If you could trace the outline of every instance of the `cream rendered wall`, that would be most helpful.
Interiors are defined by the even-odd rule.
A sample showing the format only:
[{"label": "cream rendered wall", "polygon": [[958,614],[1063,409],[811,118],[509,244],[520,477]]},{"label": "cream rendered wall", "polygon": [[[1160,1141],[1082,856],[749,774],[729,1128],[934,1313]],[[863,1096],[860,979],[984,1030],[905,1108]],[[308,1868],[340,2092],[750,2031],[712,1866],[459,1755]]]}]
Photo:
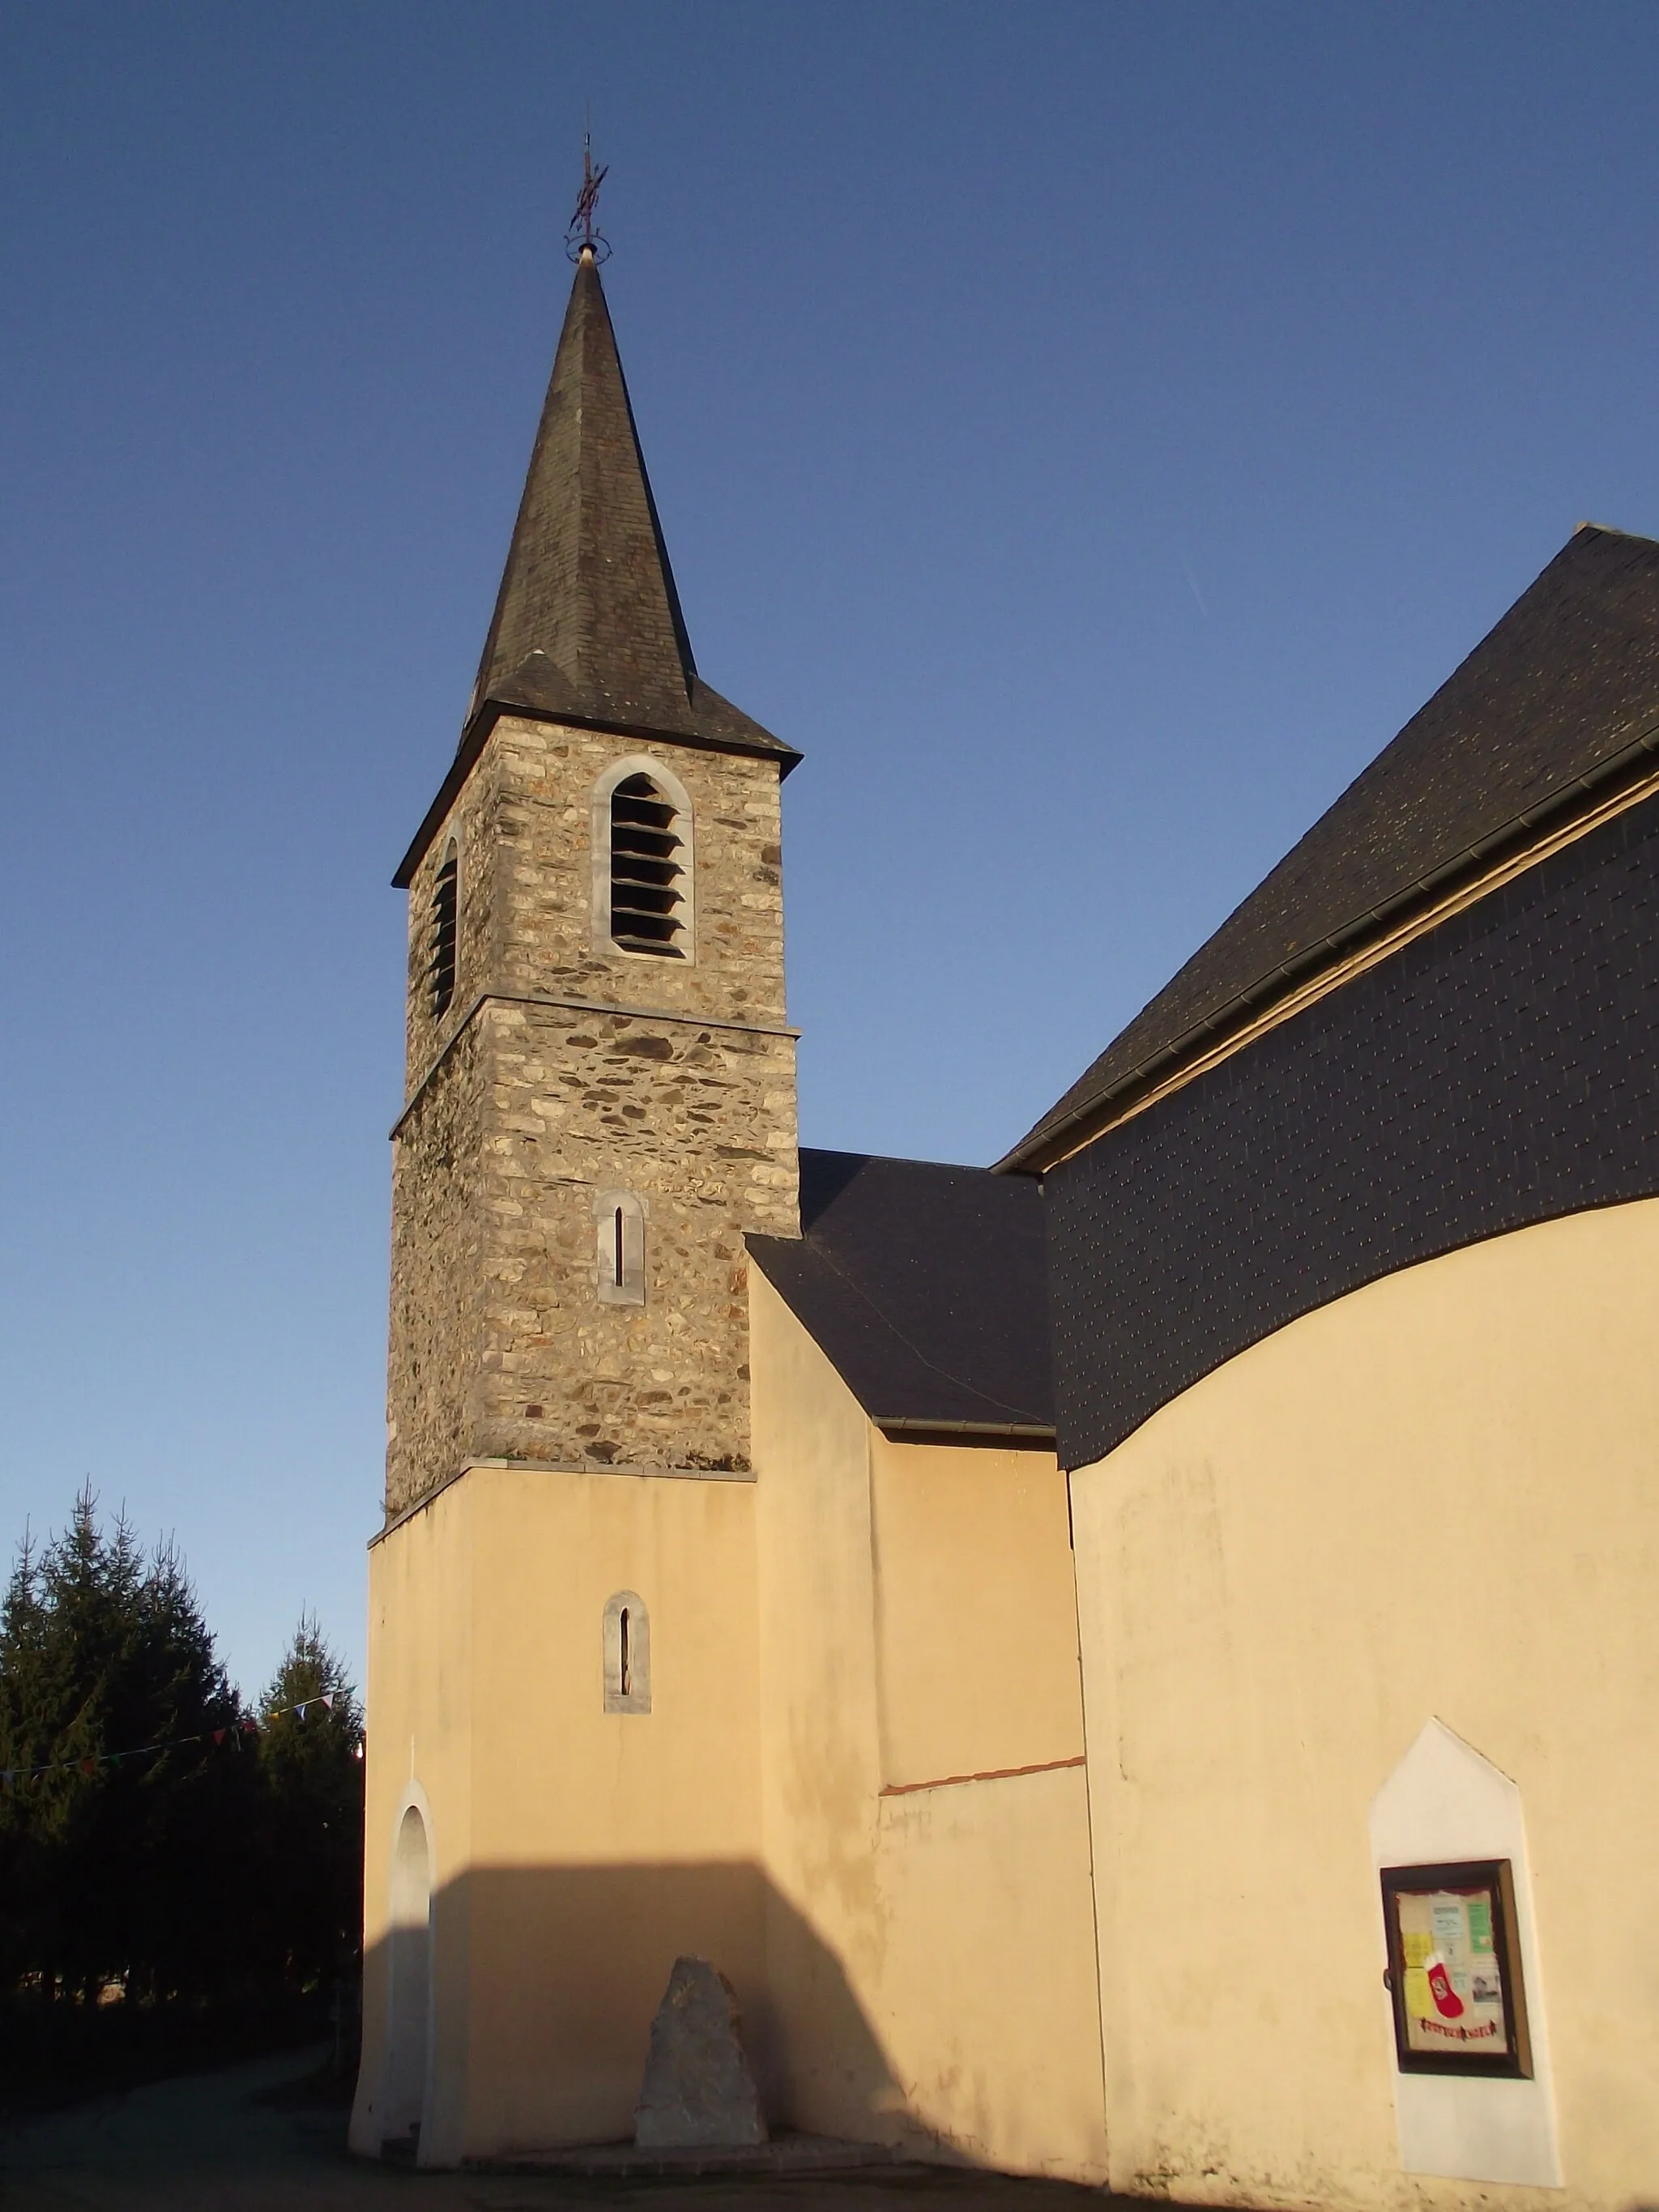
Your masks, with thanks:
[{"label": "cream rendered wall", "polygon": [[1079,1766],[997,1781],[887,1796],[878,1802],[876,1853],[883,1957],[870,2002],[913,2118],[939,2154],[1001,2168],[1095,2182],[1105,2179],[1106,2155],[1085,1780]]},{"label": "cream rendered wall", "polygon": [[[1449,2206],[1468,2202],[1471,2183],[1404,2176],[1395,2135],[1394,2057],[1368,1823],[1372,1801],[1433,1717],[1516,1784],[1529,1853],[1537,1983],[1528,1997],[1548,2032],[1566,2203],[1612,2210],[1659,2191],[1659,1890],[1652,1869],[1659,1791],[1659,1201],[1644,1201],[1538,1225],[1401,1273],[1295,1322],[1197,1384],[1073,1482],[1114,2185],[1211,2203]],[[1480,2201],[1499,2209],[1538,2202],[1534,2189],[1483,2183]]]},{"label": "cream rendered wall", "polygon": [[[644,2069],[650,2021],[680,1952],[708,1955],[732,1978],[746,2014],[763,2019],[753,1486],[744,1481],[478,1470],[475,1551],[479,1620],[475,1669],[477,1901],[472,1915],[475,2075],[469,2120],[474,2144],[510,2148],[626,2138]],[[604,1711],[602,1620],[606,1600],[621,1588],[638,1591],[650,1616],[652,1711],[642,1715]]]},{"label": "cream rendered wall", "polygon": [[[775,2108],[798,2125],[994,2165],[1099,2179],[1106,2164],[1077,1653],[1063,1480],[1043,1455],[890,1444],[873,1429],[832,1367],[764,1279],[751,1269],[751,1332],[760,1603],[762,1780]],[[1040,1770],[994,1779],[949,1780],[1020,1766]]]},{"label": "cream rendered wall", "polygon": [[[678,1954],[690,1949],[715,1959],[764,2031],[756,1674],[753,1486],[747,1482],[476,1466],[374,1548],[370,1660],[369,1946],[362,2095],[370,2098],[384,2056],[381,1944],[392,1840],[406,1774],[424,1785],[438,1850],[437,2106],[422,2135],[422,2164],[630,2136],[651,2019]],[[604,1711],[601,1628],[606,1599],[625,1587],[644,1598],[650,1620],[652,1711]]]},{"label": "cream rendered wall", "polygon": [[429,2079],[436,2090],[423,2115],[420,2149],[422,2162],[454,2163],[465,2133],[465,2091],[468,2069],[468,1942],[464,1875],[472,1856],[473,1574],[471,1552],[472,1522],[457,1485],[370,1552],[364,1888],[363,2056],[350,2130],[353,2148],[378,2155],[386,2053],[389,1893],[393,1844],[402,1813],[413,1795],[432,1815],[428,1834],[435,1906]]},{"label": "cream rendered wall", "polygon": [[896,1443],[866,1425],[872,1523],[884,1784],[908,1784],[1040,1764],[1082,1763],[1083,1742],[1076,1610],[1066,1485],[1052,1453],[967,1447],[954,1449]]}]

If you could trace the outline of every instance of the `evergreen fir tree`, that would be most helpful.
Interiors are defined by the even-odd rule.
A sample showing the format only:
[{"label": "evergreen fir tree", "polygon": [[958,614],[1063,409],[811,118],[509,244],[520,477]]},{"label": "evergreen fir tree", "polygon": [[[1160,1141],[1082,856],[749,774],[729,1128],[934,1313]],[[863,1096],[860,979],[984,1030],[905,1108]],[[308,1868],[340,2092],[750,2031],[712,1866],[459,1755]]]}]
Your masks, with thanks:
[{"label": "evergreen fir tree", "polygon": [[145,1996],[210,1993],[238,1972],[235,1900],[246,1873],[254,1759],[239,1776],[214,1757],[213,1734],[234,1732],[241,1716],[180,1561],[169,1546],[146,1559],[124,1515],[106,1536],[89,1488],[77,1498],[68,1528],[39,1552],[25,1540],[0,1609],[0,1765],[15,1777],[0,1802],[0,1968],[8,1978],[91,1999],[110,1981]]},{"label": "evergreen fir tree", "polygon": [[[273,1716],[259,1741],[266,1785],[264,1836],[264,1891],[280,1952],[280,1971],[290,1986],[317,1988],[356,1972],[360,1954],[363,1834],[363,1728],[361,1707],[343,1662],[324,1638],[315,1617],[302,1613],[287,1652],[265,1693],[263,1711]],[[304,1704],[303,1716],[287,1710]]]},{"label": "evergreen fir tree", "polygon": [[0,1602],[0,1991],[93,2003],[112,1984],[140,2005],[182,2000],[254,2015],[352,1975],[360,1948],[363,1718],[351,1683],[313,1618],[304,1616],[260,1710],[273,1717],[261,1729],[228,1683],[182,1562],[171,1545],[145,1554],[123,1515],[106,1534],[88,1489],[82,1492],[65,1530],[40,1547],[26,1534]]}]

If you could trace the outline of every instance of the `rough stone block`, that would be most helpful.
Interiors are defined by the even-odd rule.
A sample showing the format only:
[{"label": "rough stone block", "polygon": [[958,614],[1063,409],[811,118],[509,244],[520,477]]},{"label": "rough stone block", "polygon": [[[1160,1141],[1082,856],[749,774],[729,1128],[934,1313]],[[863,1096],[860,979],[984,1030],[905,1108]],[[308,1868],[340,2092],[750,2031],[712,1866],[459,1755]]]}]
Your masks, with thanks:
[{"label": "rough stone block", "polygon": [[741,2040],[740,2020],[731,1984],[708,1961],[691,1955],[676,1960],[666,1991],[652,2024],[647,2066],[635,2114],[635,2142],[644,2148],[760,2144],[769,2140],[753,2078]]}]

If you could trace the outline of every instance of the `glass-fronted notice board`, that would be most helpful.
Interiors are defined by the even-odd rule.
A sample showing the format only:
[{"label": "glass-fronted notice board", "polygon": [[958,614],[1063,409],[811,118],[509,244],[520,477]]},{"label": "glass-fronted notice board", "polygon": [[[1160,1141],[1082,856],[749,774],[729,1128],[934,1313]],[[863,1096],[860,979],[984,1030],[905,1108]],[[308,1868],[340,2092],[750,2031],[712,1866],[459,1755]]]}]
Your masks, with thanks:
[{"label": "glass-fronted notice board", "polygon": [[1515,1916],[1510,1862],[1499,1860],[1382,1869],[1381,1877],[1398,2065],[1402,2071],[1529,2076],[1532,2070]]}]

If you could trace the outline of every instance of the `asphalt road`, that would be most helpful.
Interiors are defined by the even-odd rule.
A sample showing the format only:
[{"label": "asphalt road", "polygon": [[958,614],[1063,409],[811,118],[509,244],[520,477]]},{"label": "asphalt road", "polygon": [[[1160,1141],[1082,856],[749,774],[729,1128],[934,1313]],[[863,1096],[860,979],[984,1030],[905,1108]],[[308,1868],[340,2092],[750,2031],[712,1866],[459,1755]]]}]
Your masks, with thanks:
[{"label": "asphalt road", "polygon": [[344,2109],[308,2100],[293,2088],[318,2063],[313,2051],[171,2081],[14,2124],[0,2135],[0,2203],[6,2212],[1102,2212],[1125,2201],[1068,2185],[930,2166],[901,2166],[790,2177],[605,2180],[397,2170],[347,2157]]}]

